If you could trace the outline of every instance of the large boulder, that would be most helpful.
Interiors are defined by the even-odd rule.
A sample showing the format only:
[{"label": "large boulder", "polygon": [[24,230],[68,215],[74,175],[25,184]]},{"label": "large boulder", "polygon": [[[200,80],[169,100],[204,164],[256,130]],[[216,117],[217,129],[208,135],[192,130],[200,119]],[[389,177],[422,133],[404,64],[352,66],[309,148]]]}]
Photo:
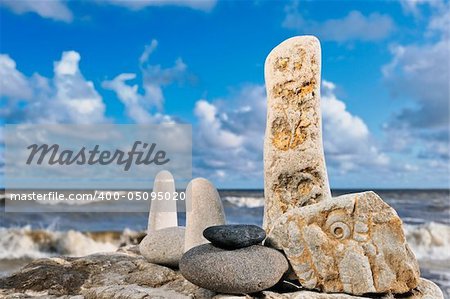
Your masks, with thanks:
[{"label": "large boulder", "polygon": [[266,241],[276,248],[284,251],[301,285],[307,289],[314,289],[326,292],[343,292],[356,295],[360,295],[368,293],[405,293],[415,288],[419,283],[419,266],[405,239],[401,221],[396,212],[377,195],[372,191],[345,195],[301,208],[292,209],[279,218],[273,227]]}]

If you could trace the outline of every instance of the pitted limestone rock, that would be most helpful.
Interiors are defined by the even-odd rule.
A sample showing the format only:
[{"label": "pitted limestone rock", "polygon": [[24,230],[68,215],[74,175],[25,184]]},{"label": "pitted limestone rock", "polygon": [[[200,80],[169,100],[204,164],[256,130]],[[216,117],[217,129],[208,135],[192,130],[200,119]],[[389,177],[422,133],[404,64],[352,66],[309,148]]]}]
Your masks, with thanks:
[{"label": "pitted limestone rock", "polygon": [[264,229],[269,232],[273,223],[279,216],[293,208],[309,205],[331,197],[324,159],[321,128],[320,95],[320,75],[321,53],[319,40],[312,36],[301,36],[288,39],[272,50],[265,61],[265,76],[268,102],[267,121],[264,146],[265,198]]},{"label": "pitted limestone rock", "polygon": [[279,218],[275,224],[266,241],[276,248],[284,251],[300,283],[307,289],[317,289],[327,292],[343,292],[356,295],[390,292],[395,293],[405,293],[416,287],[419,282],[419,267],[414,255],[406,243],[401,221],[396,212],[377,195],[373,191],[353,194],[345,195],[302,208],[292,209]]}]

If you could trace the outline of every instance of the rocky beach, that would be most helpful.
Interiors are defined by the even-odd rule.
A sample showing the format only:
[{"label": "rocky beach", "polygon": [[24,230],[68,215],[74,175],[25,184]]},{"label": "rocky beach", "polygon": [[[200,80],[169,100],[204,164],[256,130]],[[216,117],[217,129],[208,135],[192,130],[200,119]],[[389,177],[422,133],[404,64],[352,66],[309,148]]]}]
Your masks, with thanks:
[{"label": "rocky beach", "polygon": [[[294,285],[289,284],[276,286],[270,289],[254,294],[231,295],[221,294],[196,286],[184,278],[179,271],[166,267],[147,262],[142,256],[137,253],[137,247],[120,250],[123,252],[91,255],[79,258],[60,257],[35,260],[15,274],[0,280],[0,296],[7,299],[30,298],[68,299],[97,298],[105,299],[116,298],[125,298],[129,299],[142,298],[209,298],[222,299],[245,298],[290,299],[360,299],[368,297],[353,296],[342,294],[327,294],[304,290]],[[443,298],[440,290],[430,281],[422,279],[417,288],[408,294],[396,297],[391,295],[373,295],[368,298],[381,298],[385,299],[400,298],[420,299],[418,298]]]},{"label": "rocky beach", "polygon": [[[144,238],[113,252],[76,257],[59,256],[35,260],[18,271],[0,279],[0,295],[6,298],[266,298],[323,298],[381,298],[444,299],[443,291],[433,282],[422,277],[418,259],[411,248],[404,224],[395,209],[373,191],[358,192],[332,197],[328,180],[323,149],[320,106],[321,50],[318,39],[312,36],[299,36],[287,40],[273,49],[266,60],[265,71],[268,104],[266,133],[264,145],[264,213],[261,226],[230,224],[220,194],[211,182],[203,178],[194,178],[186,189],[186,211],[185,226],[179,226],[177,207],[171,200],[153,202],[149,213],[147,230]],[[162,171],[155,177],[154,190],[165,192],[177,190],[174,178],[170,172]]]}]

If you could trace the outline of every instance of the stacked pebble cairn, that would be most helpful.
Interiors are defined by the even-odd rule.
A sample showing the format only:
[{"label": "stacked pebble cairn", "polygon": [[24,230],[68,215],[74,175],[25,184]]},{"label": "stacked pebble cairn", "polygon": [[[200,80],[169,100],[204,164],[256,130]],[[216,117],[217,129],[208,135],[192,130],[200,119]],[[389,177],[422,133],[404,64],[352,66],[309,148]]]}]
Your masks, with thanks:
[{"label": "stacked pebble cairn", "polygon": [[[149,217],[149,224],[146,236],[139,245],[140,253],[150,262],[174,268],[179,268],[182,274],[186,279],[199,286],[216,292],[237,294],[258,292],[269,288],[279,282],[283,275],[288,269],[288,262],[280,251],[261,245],[266,236],[264,229],[254,225],[225,225],[225,217],[223,207],[217,189],[207,180],[200,177],[190,182],[186,191],[187,218],[185,228],[177,226],[176,209],[176,204],[165,201],[153,201]],[[156,176],[154,184],[154,192],[170,192],[175,190],[174,180],[170,172],[162,171]]]},{"label": "stacked pebble cairn", "polygon": [[254,293],[271,287],[277,283],[288,269],[288,263],[285,257],[278,250],[260,245],[266,235],[262,228],[252,225],[221,225],[210,227],[204,230],[203,235],[211,243],[198,246],[191,249],[184,254],[180,262],[180,271],[186,279],[199,286],[221,293]]},{"label": "stacked pebble cairn", "polygon": [[[288,39],[275,48],[266,59],[265,70],[268,105],[267,123],[264,147],[265,196],[264,229],[253,225],[226,225],[224,210],[217,190],[208,180],[201,178],[193,179],[186,189],[186,227],[178,227],[176,201],[153,201],[150,211],[148,232],[140,245],[140,252],[150,262],[180,269],[181,274],[193,284],[219,293],[238,294],[248,294],[265,290],[290,279],[296,283],[299,289],[322,292],[324,298],[339,298],[324,293],[344,293],[357,296],[369,294],[374,298],[395,298],[399,293],[401,298],[443,299],[442,291],[431,282],[420,278],[419,266],[405,239],[401,220],[395,211],[376,194],[370,191],[332,198],[327,177],[321,134],[320,91],[320,42],[313,36],[302,36]],[[174,179],[169,172],[163,171],[155,178],[154,192],[173,192],[175,188]]]}]

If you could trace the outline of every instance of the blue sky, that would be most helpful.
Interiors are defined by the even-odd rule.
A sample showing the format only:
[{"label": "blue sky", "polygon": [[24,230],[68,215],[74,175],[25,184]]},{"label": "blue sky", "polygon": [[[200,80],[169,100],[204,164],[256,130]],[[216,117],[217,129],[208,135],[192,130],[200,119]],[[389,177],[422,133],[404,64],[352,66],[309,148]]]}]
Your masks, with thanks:
[{"label": "blue sky", "polygon": [[449,188],[449,5],[448,1],[290,1],[184,1],[172,0],[146,1],[62,1],[0,0],[0,115],[3,123],[154,123],[170,121],[192,123],[194,135],[194,175],[208,178],[221,188],[260,188],[263,184],[262,146],[265,122],[264,60],[270,50],[285,39],[295,35],[314,34],[322,41],[322,101],[324,142],[331,188]]}]

